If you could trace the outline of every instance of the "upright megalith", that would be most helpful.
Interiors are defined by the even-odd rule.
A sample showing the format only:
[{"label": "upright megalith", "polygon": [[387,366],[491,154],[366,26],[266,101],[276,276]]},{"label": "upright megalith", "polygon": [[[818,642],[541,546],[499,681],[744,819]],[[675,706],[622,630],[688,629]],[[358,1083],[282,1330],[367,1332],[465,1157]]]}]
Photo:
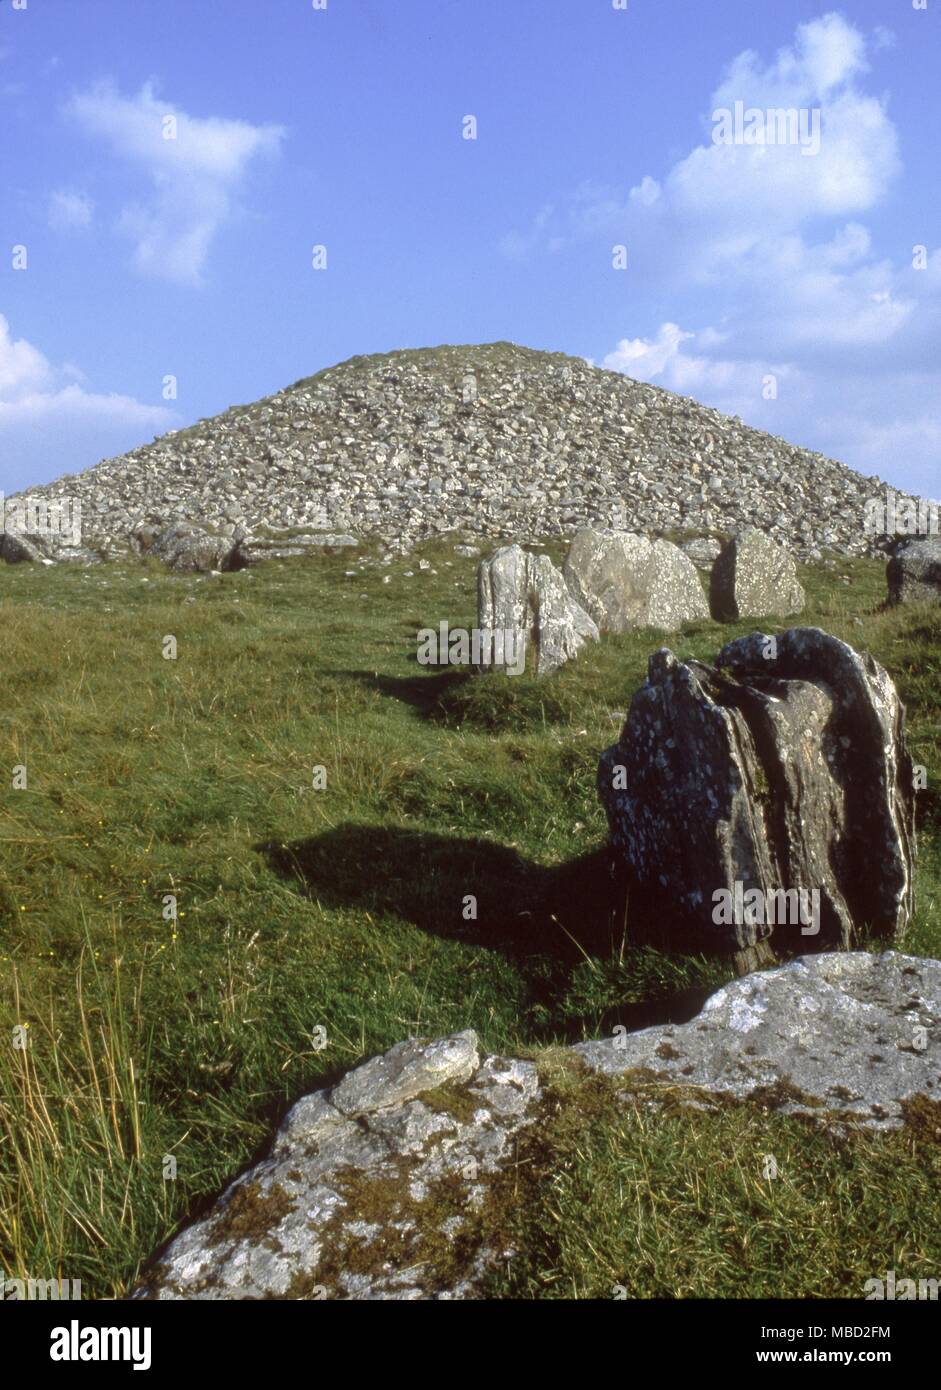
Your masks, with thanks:
[{"label": "upright megalith", "polygon": [[847,949],[868,929],[890,941],[902,940],[912,909],[914,842],[913,766],[905,745],[903,708],[890,677],[877,662],[817,628],[794,628],[775,638],[757,632],[726,645],[713,668],[696,661],[681,662],[665,648],[651,656],[647,681],[634,697],[619,742],[601,755],[598,790],[607,813],[616,861],[624,873],[633,923],[696,946],[740,953],[744,966],[766,959],[771,945],[804,950]]},{"label": "upright megalith", "polygon": [[722,550],[713,566],[710,583],[710,604],[713,617],[718,621],[736,621],[744,617],[787,616],[802,613],[807,598],[797,576],[796,562],[789,553],[757,528],[749,527],[735,535]]},{"label": "upright megalith", "polygon": [[[593,620],[572,597],[561,574],[547,555],[533,555],[516,544],[498,549],[478,566],[478,622],[483,650],[491,654],[484,669],[498,669],[501,664],[508,671],[518,672],[524,659],[534,674],[542,676],[550,674],[575,655],[586,640],[598,640],[598,630]],[[502,660],[492,654],[513,652],[513,659]]]},{"label": "upright megalith", "polygon": [[653,627],[668,632],[678,630],[684,622],[709,617],[704,591],[692,561],[670,542],[620,530],[583,528],[575,533],[563,572],[572,595],[603,631],[622,633],[638,627]]},{"label": "upright megalith", "polygon": [[897,543],[887,566],[888,601],[893,604],[916,602],[941,603],[941,536],[926,536],[905,539]]},{"label": "upright megalith", "polygon": [[169,569],[183,573],[218,571],[242,568],[243,564],[238,554],[238,543],[232,536],[212,533],[201,527],[186,523],[176,523],[160,531],[140,547],[149,555],[161,560]]}]

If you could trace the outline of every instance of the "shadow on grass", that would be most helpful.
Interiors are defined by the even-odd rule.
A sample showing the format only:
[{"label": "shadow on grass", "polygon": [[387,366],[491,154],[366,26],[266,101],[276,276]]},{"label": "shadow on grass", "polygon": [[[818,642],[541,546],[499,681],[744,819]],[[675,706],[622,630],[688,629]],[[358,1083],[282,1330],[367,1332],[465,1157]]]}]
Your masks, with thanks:
[{"label": "shadow on grass", "polygon": [[[275,872],[324,905],[336,908],[357,908],[373,915],[393,914],[442,939],[500,952],[512,963],[526,985],[530,1003],[547,1005],[550,1015],[575,966],[583,960],[612,960],[625,946],[625,901],[606,845],[558,867],[543,867],[514,850],[483,839],[467,839],[418,830],[349,824],[316,837],[287,844],[272,842],[257,846]],[[692,1019],[712,989],[696,987],[669,996],[621,1004],[603,1015],[606,1028],[620,1022],[631,1029]],[[568,1019],[563,1030],[582,1037],[580,1020]]]},{"label": "shadow on grass", "polygon": [[417,674],[413,676],[397,677],[364,671],[345,670],[331,671],[330,675],[353,681],[384,696],[395,699],[410,706],[426,717],[433,717],[448,692],[468,679],[466,672],[449,666],[441,668],[431,667],[422,668],[435,674]]},{"label": "shadow on grass", "polygon": [[375,692],[410,705],[423,717],[438,724],[458,727],[464,724],[486,732],[519,734],[539,730],[548,726],[568,723],[584,715],[585,695],[576,680],[557,677],[550,680],[538,678],[529,673],[510,677],[502,674],[477,675],[465,667],[427,666],[420,669],[433,674],[397,677],[367,671],[343,670],[331,671],[330,675],[356,682]]},{"label": "shadow on grass", "polygon": [[567,959],[610,947],[614,929],[614,895],[607,850],[603,848],[562,866],[549,868],[533,863],[515,850],[481,838],[463,838],[403,828],[347,824],[318,837],[289,843],[271,842],[258,847],[281,877],[293,879],[305,892],[332,907],[357,907],[373,913],[392,913],[439,937],[497,950],[517,961],[529,955],[549,955]]}]

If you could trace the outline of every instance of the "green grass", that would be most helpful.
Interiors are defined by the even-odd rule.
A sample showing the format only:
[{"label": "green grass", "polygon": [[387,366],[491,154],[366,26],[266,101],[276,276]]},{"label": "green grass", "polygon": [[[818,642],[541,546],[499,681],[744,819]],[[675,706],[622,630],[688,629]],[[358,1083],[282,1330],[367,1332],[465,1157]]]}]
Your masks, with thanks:
[{"label": "green grass", "polygon": [[644,1083],[628,1082],[617,1089],[607,1079],[579,1075],[568,1059],[563,1067],[545,1066],[546,1115],[538,1133],[523,1141],[517,1164],[493,1190],[488,1218],[500,1230],[500,1247],[516,1252],[491,1277],[486,1291],[493,1297],[693,1298],[863,1297],[866,1279],[883,1277],[889,1268],[915,1280],[939,1277],[941,1252],[941,1107],[913,1112],[906,1128],[892,1135],[839,1134],[808,1119],[781,1114],[771,1105],[725,1103],[706,1113],[675,1100],[650,1108]]},{"label": "green grass", "polygon": [[[755,625],[700,624],[671,639],[650,632],[603,640],[550,680],[479,680],[415,664],[417,628],[474,624],[474,560],[457,557],[447,542],[393,563],[391,577],[347,554],[276,563],[216,578],[179,577],[136,564],[87,570],[0,567],[5,693],[0,715],[0,1035],[27,1024],[28,1048],[0,1050],[0,1265],[9,1277],[80,1277],[90,1297],[122,1293],[152,1249],[259,1149],[288,1102],[411,1033],[433,1035],[473,1026],[489,1049],[538,1049],[596,1034],[621,1018],[640,1025],[700,997],[730,976],[726,961],[668,954],[632,943],[598,885],[605,821],[594,791],[598,752],[613,741],[651,652],[667,640],[679,654],[711,659],[724,642]],[[803,618],[868,649],[891,670],[908,705],[912,755],[929,769],[929,790],[922,795],[918,909],[905,949],[941,956],[941,709],[941,612],[924,608],[881,612],[882,565],[858,561],[805,573],[811,605]],[[593,1290],[618,1262],[607,1257],[595,1268],[553,1277],[546,1288]],[[682,1172],[683,1131],[667,1128],[655,1164]],[[714,1294],[742,1292],[739,1273],[717,1265]],[[536,1254],[509,1291],[532,1292],[544,1257]],[[729,1139],[697,1117],[705,1158]],[[822,1148],[813,1199],[839,1176]],[[729,1220],[751,1220],[745,1197],[728,1187]],[[653,1292],[669,1280],[666,1263],[639,1286]],[[719,1180],[704,1159],[700,1181],[719,1198]],[[12,768],[26,765],[28,789],[12,789]],[[478,897],[477,921],[461,915],[466,893]],[[599,1123],[598,1153],[620,1134]],[[573,1193],[594,1169],[573,1164]],[[177,660],[162,658],[165,636],[177,638]],[[164,916],[165,894],[177,897],[177,921]],[[327,768],[326,790],[313,788],[315,766]],[[177,1160],[176,1181],[163,1180],[167,1157]],[[559,1137],[559,1182],[570,1169]],[[550,1222],[538,1201],[531,1220]]]}]

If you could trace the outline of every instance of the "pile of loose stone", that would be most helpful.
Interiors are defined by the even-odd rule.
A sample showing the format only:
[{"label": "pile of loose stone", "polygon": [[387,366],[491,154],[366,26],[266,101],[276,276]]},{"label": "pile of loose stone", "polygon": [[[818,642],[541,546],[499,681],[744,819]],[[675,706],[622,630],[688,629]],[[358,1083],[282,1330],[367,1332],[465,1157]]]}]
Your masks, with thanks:
[{"label": "pile of loose stone", "polygon": [[681,528],[707,537],[753,524],[806,560],[825,551],[860,555],[874,546],[864,524],[864,506],[883,486],[820,454],[798,448],[705,406],[571,357],[497,344],[412,350],[351,359],[251,405],[236,407],[87,470],[30,491],[37,496],[78,498],[82,509],[83,546],[107,555],[121,552],[132,534],[182,521],[278,549],[326,533],[381,539],[405,547],[452,530],[528,541],[601,525],[656,535]]}]

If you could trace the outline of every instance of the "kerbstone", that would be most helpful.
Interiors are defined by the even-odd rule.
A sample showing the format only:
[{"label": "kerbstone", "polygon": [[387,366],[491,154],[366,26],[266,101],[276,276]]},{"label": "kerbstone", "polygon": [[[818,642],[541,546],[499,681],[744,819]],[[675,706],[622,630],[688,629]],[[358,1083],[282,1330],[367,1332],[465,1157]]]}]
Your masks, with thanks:
[{"label": "kerbstone", "polygon": [[802,613],[806,600],[805,592],[797,577],[796,565],[791,555],[762,531],[750,526],[738,534],[723,548],[713,567],[710,584],[710,600],[713,617],[718,621],[736,621],[743,617],[786,616]]},{"label": "kerbstone", "polygon": [[702,585],[692,561],[671,543],[624,531],[583,529],[575,535],[564,566],[563,575],[575,599],[588,612],[600,630],[621,633],[640,627],[658,628],[666,632],[678,630],[684,622],[710,617]]}]

